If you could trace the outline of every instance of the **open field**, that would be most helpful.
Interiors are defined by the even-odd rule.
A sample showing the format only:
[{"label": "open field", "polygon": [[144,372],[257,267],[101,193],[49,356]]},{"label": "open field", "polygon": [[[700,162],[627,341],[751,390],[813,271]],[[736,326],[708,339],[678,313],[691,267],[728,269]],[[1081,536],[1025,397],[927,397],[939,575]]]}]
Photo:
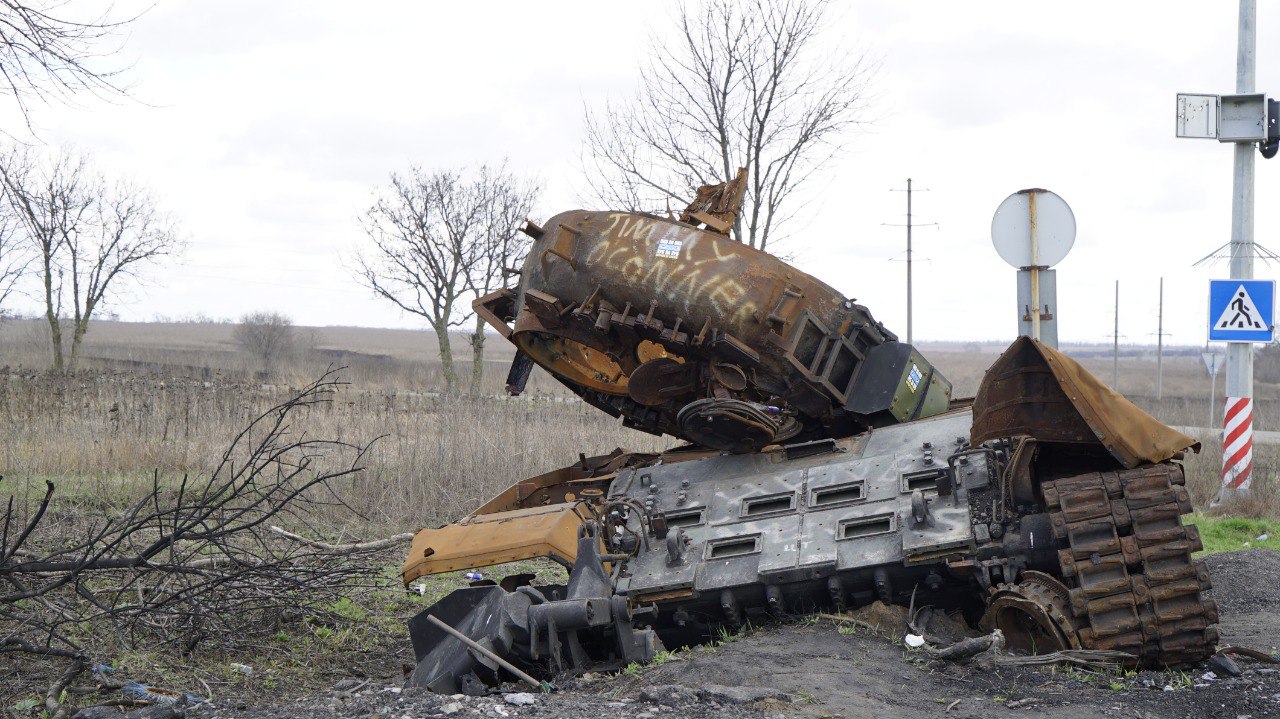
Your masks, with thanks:
[{"label": "open field", "polygon": [[[0,368],[9,379],[0,388],[0,423],[5,434],[0,457],[10,482],[65,478],[78,488],[102,491],[128,484],[131,479],[202,471],[251,416],[331,368],[339,367],[347,386],[332,405],[315,412],[309,432],[354,441],[376,441],[360,486],[352,486],[350,500],[376,527],[413,527],[458,516],[479,499],[515,480],[570,463],[582,452],[596,455],[617,447],[645,451],[670,447],[671,441],[622,428],[616,420],[588,408],[537,368],[524,397],[506,401],[502,389],[513,348],[496,335],[486,341],[486,372],[480,398],[444,398],[434,335],[424,331],[346,327],[296,328],[297,348],[278,372],[267,375],[235,344],[232,324],[154,324],[98,322],[86,339],[83,370],[73,378],[49,377],[43,327],[37,320],[0,322]],[[1164,361],[1163,399],[1155,401],[1155,358],[1152,348],[1125,347],[1119,363],[1119,388],[1136,403],[1170,425],[1209,427],[1208,381],[1197,348],[1168,348]],[[1003,346],[997,343],[924,343],[921,348],[954,384],[956,396],[971,396]],[[1275,486],[1280,467],[1280,446],[1255,447],[1258,502],[1236,510],[1255,516],[1280,515]],[[1188,460],[1189,485],[1197,506],[1204,507],[1217,490],[1220,438],[1201,435],[1204,451]],[[1280,384],[1258,382],[1255,429],[1279,428]],[[1109,380],[1112,368],[1109,346],[1065,347],[1098,377]],[[471,354],[467,336],[456,336],[454,357],[461,375],[469,378]]]},{"label": "open field", "polygon": [[[428,332],[354,328],[298,328],[298,348],[280,372],[266,375],[234,344],[232,325],[99,323],[87,337],[83,369],[71,377],[49,376],[38,322],[0,322],[0,472],[6,492],[29,500],[42,492],[46,479],[57,484],[56,508],[98,521],[147,493],[154,480],[173,486],[184,476],[201,476],[213,470],[231,440],[257,415],[334,366],[346,384],[331,400],[299,414],[294,432],[371,446],[360,473],[334,486],[340,502],[293,529],[341,541],[373,539],[456,518],[513,481],[571,463],[581,454],[601,454],[618,447],[649,452],[671,446],[673,441],[621,428],[617,421],[583,404],[538,370],[525,397],[510,399],[500,395],[511,351],[497,336],[488,341],[485,384],[479,397],[444,397],[433,337]],[[235,654],[212,653],[182,659],[158,650],[121,644],[113,660],[120,673],[186,689],[205,682],[218,697],[297,696],[354,674],[394,683],[409,650],[402,622],[437,597],[465,583],[457,574],[434,578],[425,596],[407,595],[395,581],[401,550],[391,549],[378,556],[384,586],[331,609],[344,623],[280,631],[274,640],[256,643]],[[1208,423],[1208,384],[1196,349],[1165,356],[1164,399],[1154,401],[1154,356],[1131,347],[1120,361],[1120,385],[1138,404],[1171,425],[1203,426]],[[1256,447],[1256,499],[1229,510],[1240,517],[1199,514],[1207,552],[1278,546],[1280,446]],[[958,396],[971,395],[1002,347],[923,344],[924,351],[955,384]],[[1196,508],[1204,512],[1217,487],[1220,448],[1216,437],[1202,437],[1204,452],[1187,460],[1188,483]],[[0,704],[7,706],[30,695],[52,668],[6,666],[0,654],[0,676],[23,676],[0,689]],[[1259,383],[1259,429],[1280,411],[1280,386]],[[1110,379],[1111,361],[1099,348],[1080,348],[1081,361],[1101,378]],[[460,374],[469,376],[470,344],[461,335],[455,345]],[[227,671],[232,662],[255,666],[253,676]]]}]

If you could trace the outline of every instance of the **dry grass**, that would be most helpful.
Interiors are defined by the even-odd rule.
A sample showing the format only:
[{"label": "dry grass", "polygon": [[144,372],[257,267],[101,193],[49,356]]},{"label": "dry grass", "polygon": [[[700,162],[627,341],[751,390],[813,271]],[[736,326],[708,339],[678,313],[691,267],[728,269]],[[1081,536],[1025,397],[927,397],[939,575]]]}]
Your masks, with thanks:
[{"label": "dry grass", "polygon": [[[535,371],[526,399],[498,400],[512,349],[498,337],[490,338],[483,398],[447,398],[436,395],[442,385],[433,337],[429,332],[360,328],[299,328],[299,350],[282,373],[263,377],[236,346],[228,324],[148,324],[105,322],[97,324],[85,342],[85,370],[68,379],[43,374],[47,356],[42,324],[36,321],[0,322],[0,468],[11,486],[51,479],[68,495],[111,497],[158,471],[162,478],[207,471],[233,436],[262,409],[283,399],[289,391],[335,364],[347,366],[342,375],[349,385],[332,404],[310,413],[301,432],[359,442],[378,438],[363,476],[343,489],[343,498],[377,529],[414,527],[455,518],[511,482],[573,462],[579,453],[596,454],[618,447],[652,451],[672,442],[621,428],[617,421],[581,404],[541,371]],[[1120,385],[1138,404],[1169,424],[1202,427],[1208,425],[1208,383],[1196,350],[1165,356],[1164,400],[1154,402],[1154,358],[1143,350],[1128,347],[1120,362]],[[926,345],[922,349],[954,383],[957,396],[972,395],[1000,345]],[[1280,451],[1257,446],[1256,500],[1233,510],[1253,516],[1280,516],[1276,478],[1280,470]],[[1197,507],[1206,507],[1218,487],[1219,444],[1208,431],[1203,452],[1187,461],[1189,483]],[[1259,383],[1257,425],[1262,429],[1280,408],[1278,386]],[[1112,362],[1103,347],[1070,349],[1092,371],[1109,381]],[[470,344],[461,335],[455,345],[461,372],[469,374]],[[334,531],[375,531],[345,523]]]},{"label": "dry grass", "polygon": [[[89,521],[107,514],[148,487],[154,472],[163,482],[210,471],[232,439],[253,417],[332,365],[347,366],[342,375],[349,384],[328,404],[307,411],[294,430],[316,436],[362,443],[377,438],[363,474],[335,489],[355,513],[333,511],[308,530],[335,537],[370,538],[454,519],[512,482],[618,447],[647,451],[668,447],[673,441],[623,429],[617,421],[583,404],[538,370],[526,399],[498,399],[512,350],[492,337],[482,397],[444,397],[433,337],[425,332],[347,328],[302,329],[301,347],[281,374],[264,377],[233,344],[231,325],[99,323],[86,340],[84,370],[69,378],[45,374],[47,351],[39,322],[0,322],[0,494],[35,492],[47,478],[58,484],[57,512]],[[386,589],[356,598],[343,608],[354,620],[336,628],[283,633],[273,645],[246,647],[243,655],[206,656],[190,661],[155,651],[130,651],[112,659],[121,675],[188,688],[205,681],[220,695],[298,694],[341,677],[355,664],[390,677],[407,651],[401,621],[430,601],[395,589],[399,553],[387,552]],[[1154,402],[1154,358],[1134,355],[1121,359],[1120,386],[1140,405],[1171,425],[1203,426],[1208,423],[1208,385],[1196,353],[1166,358],[1165,399]],[[922,349],[955,384],[958,396],[971,395],[1002,346],[926,346]],[[1280,516],[1280,447],[1258,446],[1254,498],[1226,511],[1251,517]],[[1188,484],[1197,508],[1204,509],[1217,490],[1221,447],[1209,431],[1202,454],[1188,458]],[[31,668],[0,665],[0,676],[28,676],[28,682],[0,688],[0,699],[10,703],[29,694]],[[1277,385],[1259,384],[1258,426],[1280,411]],[[1109,357],[1084,357],[1084,364],[1105,380],[1111,378]],[[461,336],[455,345],[462,376],[469,376],[469,343]],[[259,669],[253,678],[227,672],[228,661],[250,662]],[[462,585],[462,578],[442,575],[430,588],[436,594]]]},{"label": "dry grass", "polygon": [[[554,399],[448,398],[415,393],[346,389],[330,403],[308,411],[297,430],[313,436],[363,443],[377,438],[363,474],[341,490],[343,498],[366,519],[381,527],[414,527],[458,517],[513,481],[573,462],[580,451],[596,455],[620,446],[643,451],[668,447],[668,441],[622,428],[617,422],[580,403]],[[76,495],[115,496],[158,471],[162,479],[210,471],[233,436],[261,410],[285,398],[290,389],[231,382],[82,373],[76,377],[14,376],[0,384],[0,459],[9,481],[28,484],[54,480],[65,498]]]}]

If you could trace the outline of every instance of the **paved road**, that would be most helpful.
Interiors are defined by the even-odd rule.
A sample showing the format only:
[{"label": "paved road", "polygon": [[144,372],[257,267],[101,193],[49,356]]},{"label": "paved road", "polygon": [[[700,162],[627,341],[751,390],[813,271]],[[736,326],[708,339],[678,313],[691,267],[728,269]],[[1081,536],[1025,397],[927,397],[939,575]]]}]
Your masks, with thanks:
[{"label": "paved road", "polygon": [[[1221,429],[1214,429],[1199,427],[1195,427],[1178,426],[1172,428],[1178,431],[1185,433],[1202,441],[1206,441],[1221,434]],[[1253,439],[1255,444],[1280,444],[1280,431],[1264,431],[1258,430],[1253,432]]]}]

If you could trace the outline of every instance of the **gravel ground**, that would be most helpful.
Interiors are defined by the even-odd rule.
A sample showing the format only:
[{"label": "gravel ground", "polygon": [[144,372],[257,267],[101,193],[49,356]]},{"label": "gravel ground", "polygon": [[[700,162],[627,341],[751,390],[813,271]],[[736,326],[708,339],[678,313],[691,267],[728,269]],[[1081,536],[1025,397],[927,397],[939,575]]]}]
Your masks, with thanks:
[{"label": "gravel ground", "polygon": [[[928,660],[881,635],[865,631],[845,635],[830,622],[800,623],[763,629],[726,644],[680,652],[675,659],[633,674],[583,677],[554,694],[528,694],[515,687],[489,697],[438,696],[377,681],[344,680],[328,692],[285,705],[243,703],[203,706],[187,713],[193,719],[283,719],[287,717],[320,717],[336,719],[416,719],[428,717],[563,717],[567,719],[601,719],[614,716],[736,719],[740,717],[843,717],[847,719],[973,718],[997,716],[1071,718],[1099,716],[1145,719],[1209,718],[1246,719],[1280,718],[1280,667],[1240,658],[1241,676],[1230,676],[1220,667],[1202,666],[1179,672],[1143,672],[1130,676],[1023,668],[984,669]],[[1222,619],[1223,644],[1244,646],[1272,653],[1280,650],[1280,551],[1249,550],[1208,556]]]}]

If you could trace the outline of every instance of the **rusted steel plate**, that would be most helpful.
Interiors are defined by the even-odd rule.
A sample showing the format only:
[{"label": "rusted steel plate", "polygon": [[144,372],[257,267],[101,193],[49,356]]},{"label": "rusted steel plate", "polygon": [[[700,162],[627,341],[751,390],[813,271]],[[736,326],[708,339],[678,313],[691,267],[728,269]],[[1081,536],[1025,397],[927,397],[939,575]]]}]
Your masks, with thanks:
[{"label": "rusted steel plate", "polygon": [[[638,429],[695,440],[680,424],[679,411],[697,400],[735,400],[754,404],[767,420],[765,429],[744,428],[746,436],[772,438],[800,422],[802,439],[851,434],[866,425],[845,409],[859,368],[869,351],[897,338],[872,318],[869,312],[831,287],[768,254],[692,224],[638,213],[571,211],[552,217],[545,226],[526,229],[535,239],[517,287],[476,300],[477,312],[519,347],[522,353],[590,402]],[[757,440],[746,440],[746,447],[720,447],[740,451],[759,449]]]},{"label": "rusted steel plate", "polygon": [[973,404],[974,422],[970,437],[973,445],[1002,437],[1031,436],[1041,443],[1100,444],[1125,468],[1165,461],[1188,449],[1199,450],[1200,444],[1193,438],[1166,426],[1102,383],[1074,360],[1042,343],[1027,337],[1020,337],[987,371]]},{"label": "rusted steel plate", "polygon": [[412,541],[410,551],[402,570],[402,580],[405,585],[422,576],[541,557],[547,557],[569,566],[577,556],[578,531],[583,519],[575,512],[573,504],[555,504],[476,516],[437,528],[419,530]]}]

